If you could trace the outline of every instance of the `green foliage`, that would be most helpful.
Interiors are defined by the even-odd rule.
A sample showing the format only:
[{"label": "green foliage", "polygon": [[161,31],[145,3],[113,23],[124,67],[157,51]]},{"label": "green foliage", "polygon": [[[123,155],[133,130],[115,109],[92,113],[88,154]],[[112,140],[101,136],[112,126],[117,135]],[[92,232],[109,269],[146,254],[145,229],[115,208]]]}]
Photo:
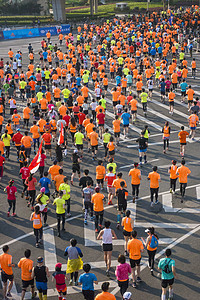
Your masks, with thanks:
[{"label": "green foliage", "polygon": [[32,15],[36,14],[40,14],[41,7],[39,3],[38,5],[35,0],[31,0],[24,2],[13,3],[6,1],[2,1],[4,0],[0,1],[0,13],[3,15],[20,15],[27,14],[27,13]]}]

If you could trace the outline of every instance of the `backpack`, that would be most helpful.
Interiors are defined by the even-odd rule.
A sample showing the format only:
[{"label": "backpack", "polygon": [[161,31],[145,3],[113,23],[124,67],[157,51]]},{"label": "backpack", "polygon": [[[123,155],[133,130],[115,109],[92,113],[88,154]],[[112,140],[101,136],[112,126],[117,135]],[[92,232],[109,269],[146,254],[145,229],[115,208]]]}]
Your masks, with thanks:
[{"label": "backpack", "polygon": [[153,234],[152,236],[150,246],[152,248],[156,248],[158,245],[158,240]]},{"label": "backpack", "polygon": [[164,267],[163,271],[167,274],[171,273],[172,271],[171,269],[170,271],[169,264],[171,260],[171,258]]}]

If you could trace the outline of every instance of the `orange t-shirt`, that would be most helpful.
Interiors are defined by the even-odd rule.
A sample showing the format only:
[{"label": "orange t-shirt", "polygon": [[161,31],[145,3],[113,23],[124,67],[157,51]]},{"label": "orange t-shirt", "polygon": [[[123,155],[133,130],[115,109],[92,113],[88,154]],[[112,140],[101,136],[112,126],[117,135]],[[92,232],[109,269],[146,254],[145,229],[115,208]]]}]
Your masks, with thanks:
[{"label": "orange t-shirt", "polygon": [[188,132],[183,130],[184,131],[180,131],[178,135],[180,140],[180,143],[186,143],[186,137],[190,135],[189,134]]},{"label": "orange t-shirt", "polygon": [[60,166],[56,165],[54,165],[50,167],[48,171],[49,174],[51,174],[51,179],[54,180],[55,176],[59,174],[59,172]]},{"label": "orange t-shirt", "polygon": [[132,99],[130,102],[132,112],[133,111],[137,111],[137,105],[138,101],[136,99]]},{"label": "orange t-shirt", "polygon": [[94,203],[94,211],[102,211],[104,210],[103,203],[104,198],[105,198],[103,194],[99,193],[95,193],[92,197],[91,202]]},{"label": "orange t-shirt", "polygon": [[116,192],[117,190],[118,189],[122,187],[120,185],[121,181],[124,181],[125,185],[124,187],[127,187],[126,181],[125,180],[121,178],[118,178],[114,180],[112,186],[115,187]]},{"label": "orange t-shirt", "polygon": [[98,145],[98,134],[97,133],[93,131],[93,132],[90,133],[89,136],[91,144],[91,146],[95,146]]},{"label": "orange t-shirt", "polygon": [[22,137],[21,141],[22,145],[24,145],[25,148],[31,148],[31,144],[33,140],[30,136],[26,136]]},{"label": "orange t-shirt", "polygon": [[99,164],[96,168],[96,179],[104,179],[105,173],[106,173],[105,168],[104,166],[100,165]]},{"label": "orange t-shirt", "polygon": [[64,183],[64,180],[65,176],[61,174],[59,174],[55,176],[54,181],[56,186],[56,190],[59,191],[59,187],[61,183]]},{"label": "orange t-shirt", "polygon": [[121,121],[119,120],[114,120],[113,122],[113,126],[114,132],[120,132],[120,127]]},{"label": "orange t-shirt", "polygon": [[10,254],[4,253],[0,255],[0,264],[1,268],[7,275],[11,275],[13,274],[12,267],[7,266],[10,264],[12,264],[12,256]]},{"label": "orange t-shirt", "polygon": [[91,132],[93,131],[93,127],[94,127],[96,126],[92,123],[88,123],[85,128],[85,129],[87,133],[87,137],[89,137]]},{"label": "orange t-shirt", "polygon": [[45,132],[42,136],[43,141],[44,140],[45,145],[51,145],[51,141],[52,137],[51,134],[46,132],[46,134]]},{"label": "orange t-shirt", "polygon": [[39,127],[37,125],[33,125],[30,129],[30,131],[32,134],[33,139],[39,138],[40,136],[39,131]]},{"label": "orange t-shirt", "polygon": [[156,172],[150,172],[148,176],[148,177],[150,180],[150,188],[157,188],[159,187],[159,183],[160,175]]},{"label": "orange t-shirt", "polygon": [[25,107],[23,111],[23,118],[25,119],[29,119],[30,118],[30,114],[31,110],[29,107]]},{"label": "orange t-shirt", "polygon": [[21,279],[27,281],[31,280],[31,273],[33,266],[33,261],[31,259],[23,258],[19,261],[18,266],[20,269],[21,267]]},{"label": "orange t-shirt", "polygon": [[108,292],[103,292],[99,294],[95,297],[95,300],[116,300],[115,296],[112,294]]},{"label": "orange t-shirt", "polygon": [[137,260],[141,258],[141,250],[145,249],[144,248],[142,243],[143,242],[137,239],[133,239],[128,242],[127,251],[128,249],[130,259]]},{"label": "orange t-shirt", "polygon": [[172,166],[171,166],[169,171],[170,175],[171,180],[172,179],[176,179],[178,177],[176,173],[177,171],[177,166],[172,164]]},{"label": "orange t-shirt", "polygon": [[5,148],[4,142],[0,140],[0,147],[1,155],[5,154],[4,153],[4,146]]},{"label": "orange t-shirt", "polygon": [[65,105],[61,105],[59,108],[59,111],[60,115],[65,116],[66,115],[67,107]]},{"label": "orange t-shirt", "polygon": [[179,176],[179,182],[182,183],[187,183],[187,177],[191,172],[188,167],[182,165],[182,166],[177,169],[177,173],[179,174],[178,178]]},{"label": "orange t-shirt", "polygon": [[137,185],[140,184],[140,178],[139,178],[141,175],[141,173],[139,169],[134,168],[129,171],[129,176],[131,176],[131,184]]},{"label": "orange t-shirt", "polygon": [[47,99],[43,98],[38,102],[40,102],[41,108],[42,110],[46,110],[47,109],[47,105],[48,103]]}]

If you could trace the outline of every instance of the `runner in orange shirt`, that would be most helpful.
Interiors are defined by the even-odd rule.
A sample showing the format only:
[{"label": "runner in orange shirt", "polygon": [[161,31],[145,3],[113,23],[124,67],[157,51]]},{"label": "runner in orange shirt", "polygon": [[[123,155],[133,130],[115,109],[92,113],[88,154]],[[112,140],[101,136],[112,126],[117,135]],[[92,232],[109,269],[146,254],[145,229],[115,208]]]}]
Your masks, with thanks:
[{"label": "runner in orange shirt", "polygon": [[98,149],[98,134],[96,132],[96,127],[93,127],[92,131],[93,130],[89,135],[90,141],[90,142],[92,150],[92,160],[95,160]]},{"label": "runner in orange shirt", "polygon": [[30,103],[27,103],[27,106],[24,108],[23,113],[24,127],[26,127],[28,130],[30,115],[31,111],[30,107]]},{"label": "runner in orange shirt", "polygon": [[188,132],[184,130],[184,126],[181,126],[181,130],[178,134],[178,136],[180,140],[180,154],[183,158],[184,157],[185,151],[185,147],[187,143],[186,144],[186,139],[188,135],[189,137],[189,133]]},{"label": "runner in orange shirt", "polygon": [[[3,254],[0,255],[0,261],[1,273],[1,277],[3,284],[3,299],[6,299],[8,295],[8,297],[12,297],[11,293],[10,292],[12,288],[13,284],[14,277],[12,267],[15,267],[15,264],[12,263],[12,257],[9,253],[9,249],[8,245],[4,245],[6,246],[3,246]],[[7,286],[7,282],[9,281],[9,283]]]},{"label": "runner in orange shirt", "polygon": [[133,197],[133,203],[135,203],[135,198],[137,201],[139,194],[139,189],[141,178],[141,173],[139,169],[138,168],[139,163],[138,165],[138,163],[134,163],[134,168],[129,171],[129,176],[131,176],[132,193]]},{"label": "runner in orange shirt", "polygon": [[181,198],[181,203],[183,203],[183,201],[185,194],[185,190],[187,186],[187,182],[188,176],[191,172],[189,168],[185,166],[185,160],[183,159],[182,158],[181,165],[177,170],[178,177],[179,179],[180,187],[180,191],[182,199]]},{"label": "runner in orange shirt", "polygon": [[153,172],[150,172],[148,175],[148,180],[150,180],[150,184],[151,200],[151,206],[155,205],[154,204],[153,199],[155,193],[155,204],[158,204],[158,198],[159,182],[161,181],[160,176],[157,172],[157,166],[154,166],[153,168]]},{"label": "runner in orange shirt", "polygon": [[193,139],[191,140],[194,140],[195,133],[197,124],[199,123],[199,119],[196,112],[194,113],[192,113],[189,117],[188,119],[190,128],[190,133],[189,137]]},{"label": "runner in orange shirt", "polygon": [[21,142],[22,144],[25,148],[25,153],[27,158],[27,162],[29,162],[30,158],[31,150],[31,146],[33,142],[33,139],[29,136],[28,135],[28,131],[25,131],[25,136],[22,137]]}]

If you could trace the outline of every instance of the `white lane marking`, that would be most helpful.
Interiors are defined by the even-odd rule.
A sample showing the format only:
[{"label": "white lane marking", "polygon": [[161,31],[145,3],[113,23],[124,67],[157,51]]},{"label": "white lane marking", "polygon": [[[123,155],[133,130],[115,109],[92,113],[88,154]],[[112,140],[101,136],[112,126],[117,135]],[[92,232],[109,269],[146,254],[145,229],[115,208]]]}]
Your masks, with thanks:
[{"label": "white lane marking", "polygon": [[[193,161],[187,162],[187,166],[189,163],[190,165],[195,164],[196,164],[200,163],[200,160],[195,160],[197,161]],[[170,164],[166,165],[163,165],[157,167],[159,168],[168,168],[172,165]],[[180,164],[177,164],[177,166],[180,166]]]},{"label": "white lane marking", "polygon": [[[162,142],[148,143],[148,146],[153,146],[162,145],[163,144],[163,140]],[[170,140],[170,144],[176,143],[180,143],[180,140],[173,140],[175,141],[171,140],[173,141]],[[128,148],[138,148],[138,145],[127,145]]]},{"label": "white lane marking", "polygon": [[[133,166],[135,164],[129,164],[131,165],[126,165],[119,168],[120,169],[122,169]],[[154,162],[159,160],[161,159],[155,159],[148,161],[148,163]],[[144,165],[144,162],[143,163]]]},{"label": "white lane marking", "polygon": [[151,222],[153,223],[147,222],[136,222],[135,225],[135,227],[142,228],[140,227],[146,228],[154,226],[152,227],[157,228],[166,228],[183,229],[187,229],[194,228],[199,225],[200,225],[200,224],[196,223],[189,223],[191,224],[183,223],[157,223]]},{"label": "white lane marking", "polygon": [[[168,110],[169,112],[169,106],[168,106],[153,99],[152,98],[151,102],[164,108]],[[180,111],[176,109],[174,109],[174,113],[177,114],[182,117],[187,119],[188,121],[189,115],[185,115],[187,114],[183,113]]]},{"label": "white lane marking", "polygon": [[57,262],[56,249],[55,245],[54,230],[53,228],[48,228],[48,229],[44,231],[43,236],[44,249],[45,265],[50,269],[55,269],[55,265]]},{"label": "white lane marking", "polygon": [[196,188],[196,192],[197,200],[200,200],[200,186],[197,186]]},{"label": "white lane marking", "polygon": [[162,127],[159,125],[148,119],[143,117],[144,116],[138,115],[137,114],[137,118],[145,123],[146,123],[151,126],[157,129],[157,130],[162,131]]},{"label": "white lane marking", "polygon": [[[194,234],[195,233],[200,230],[200,226],[199,225],[197,226],[192,230],[176,240],[169,245],[158,253],[156,254],[155,259],[158,259],[165,253],[166,249],[171,249],[182,242],[183,241],[187,238]],[[114,295],[118,293],[119,291],[119,287],[117,286],[111,293]],[[147,266],[144,266],[144,267],[140,269],[142,270]]]},{"label": "white lane marking", "polygon": [[172,195],[173,194],[170,193],[162,195],[162,200],[163,208],[165,211],[166,212],[174,212],[174,209],[172,205]]}]

